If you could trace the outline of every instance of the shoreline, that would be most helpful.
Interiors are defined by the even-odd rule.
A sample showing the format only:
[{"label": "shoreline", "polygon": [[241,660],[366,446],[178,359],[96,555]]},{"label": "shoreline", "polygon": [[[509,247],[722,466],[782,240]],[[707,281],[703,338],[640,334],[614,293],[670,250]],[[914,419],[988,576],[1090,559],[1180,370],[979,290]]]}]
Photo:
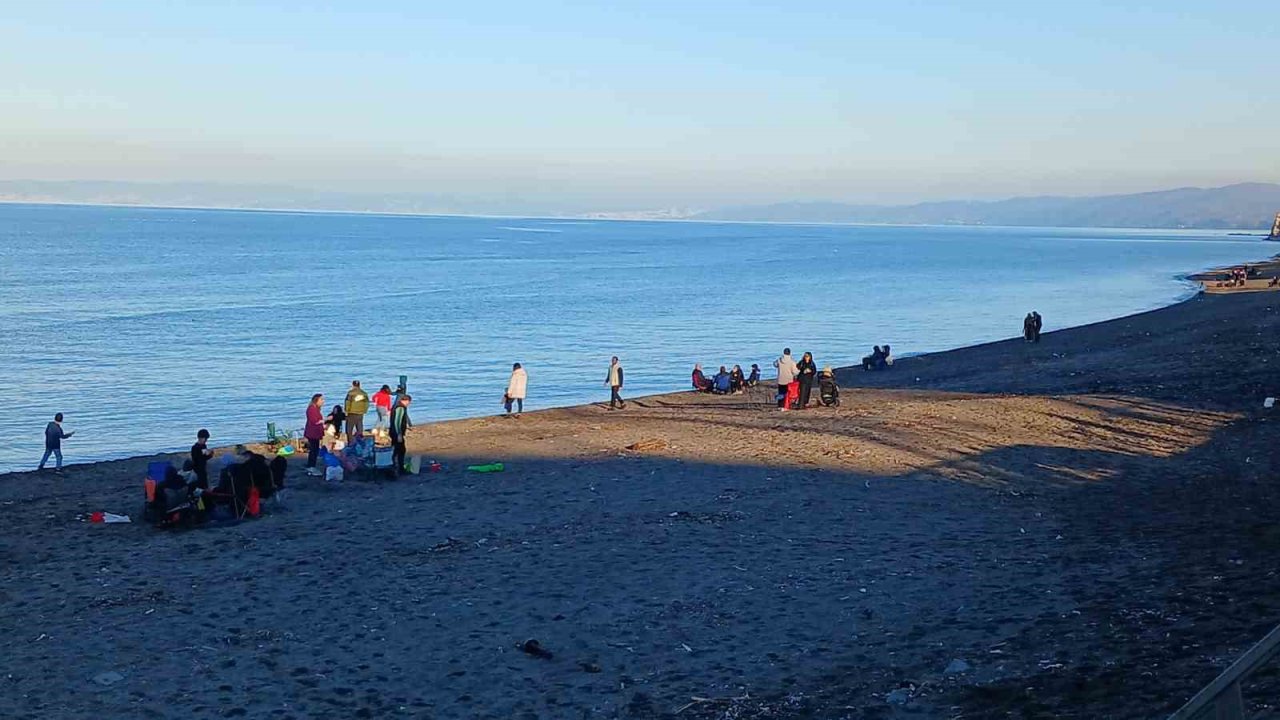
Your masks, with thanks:
[{"label": "shoreline", "polygon": [[[1177,305],[1045,335],[1039,345],[1015,339],[902,359],[888,372],[841,371],[841,406],[778,414],[767,387],[738,397],[677,393],[630,399],[624,412],[589,405],[419,425],[410,436],[410,452],[441,461],[445,470],[391,481],[330,484],[304,475],[298,456],[289,461],[285,507],[230,527],[161,532],[144,524],[88,525],[75,519],[86,511],[137,513],[147,457],[68,467],[61,477],[9,474],[0,494],[0,672],[11,692],[0,694],[0,716],[26,719],[297,717],[625,718],[631,720],[839,717],[1156,717],[1173,711],[1265,632],[1280,609],[1280,576],[1271,571],[1280,545],[1272,510],[1280,501],[1280,428],[1260,402],[1280,388],[1280,295],[1243,292],[1202,295]],[[1244,692],[1252,714],[1274,712],[1280,676],[1257,675]],[[466,463],[505,461],[502,473],[469,474]],[[554,656],[536,659],[515,648],[534,638]]]},{"label": "shoreline", "polygon": [[[1197,287],[1204,279],[1229,267],[1225,266],[1204,269],[1173,276],[1187,285],[1187,292],[1179,298],[1167,304],[1117,317],[1054,330],[1053,333],[1091,328],[1173,309],[1195,299],[1210,290]],[[88,467],[104,463],[126,462],[184,455],[186,450],[180,448],[172,450],[157,450],[119,457],[88,460],[77,462],[66,462],[63,468]],[[919,354],[906,354],[898,356],[899,361],[940,356],[970,350],[989,347],[1020,339],[1015,337],[975,343]],[[416,424],[414,428],[424,428],[453,423],[463,423],[502,416],[495,413],[437,420]],[[527,411],[525,415],[601,406],[602,402],[589,402],[571,405],[555,406]],[[237,445],[262,447],[264,443],[259,439],[243,439],[213,448],[218,455],[231,451]],[[1280,253],[1267,261],[1251,264],[1272,276],[1280,275]],[[631,398],[627,400],[655,401],[687,393],[689,390],[672,390]],[[855,363],[833,367],[842,381],[859,366]],[[9,476],[33,474],[39,472],[34,469],[0,472],[0,482],[4,482]],[[1268,291],[1268,288],[1244,288],[1233,292]],[[762,385],[767,385],[767,378],[762,378]]]}]

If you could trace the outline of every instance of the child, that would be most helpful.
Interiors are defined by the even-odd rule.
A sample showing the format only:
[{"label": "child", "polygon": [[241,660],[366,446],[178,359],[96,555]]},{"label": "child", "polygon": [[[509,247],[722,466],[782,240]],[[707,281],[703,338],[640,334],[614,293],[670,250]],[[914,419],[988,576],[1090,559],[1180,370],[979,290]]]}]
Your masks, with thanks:
[{"label": "child", "polygon": [[342,433],[346,418],[346,414],[342,405],[335,405],[327,419],[326,417],[327,424],[332,427],[334,436]]},{"label": "child", "polygon": [[747,379],[746,383],[748,387],[754,387],[759,384],[761,373],[759,366],[753,363],[751,367],[751,371]]}]

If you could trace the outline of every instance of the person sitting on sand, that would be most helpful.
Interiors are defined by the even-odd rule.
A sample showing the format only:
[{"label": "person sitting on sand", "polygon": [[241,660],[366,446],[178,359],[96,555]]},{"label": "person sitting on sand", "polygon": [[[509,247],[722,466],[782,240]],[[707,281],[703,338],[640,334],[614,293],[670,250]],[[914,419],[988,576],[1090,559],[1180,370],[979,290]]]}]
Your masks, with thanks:
[{"label": "person sitting on sand", "polygon": [[833,372],[830,366],[825,366],[821,373],[819,381],[819,393],[820,401],[823,406],[838,406],[840,402],[839,397],[839,388],[834,376]]},{"label": "person sitting on sand", "polygon": [[695,392],[710,392],[712,389],[712,383],[706,378],[704,373],[700,364],[696,364],[692,373],[692,387]]},{"label": "person sitting on sand", "polygon": [[884,359],[884,353],[881,347],[877,345],[873,347],[873,354],[866,356],[862,359],[862,366],[865,371],[871,371],[881,369]]},{"label": "person sitting on sand", "polygon": [[747,387],[754,387],[758,385],[761,379],[761,371],[758,365],[753,363],[751,367],[751,371],[746,381]]},{"label": "person sitting on sand", "polygon": [[714,383],[712,391],[717,394],[729,394],[732,390],[732,378],[725,366],[720,366],[719,372],[715,376],[713,381]]},{"label": "person sitting on sand", "polygon": [[886,369],[893,365],[894,359],[891,353],[891,346],[887,344],[882,347],[882,369]]},{"label": "person sitting on sand", "polygon": [[746,381],[742,370],[739,365],[735,364],[730,372],[730,382],[731,384],[730,391],[734,393],[742,393]]}]

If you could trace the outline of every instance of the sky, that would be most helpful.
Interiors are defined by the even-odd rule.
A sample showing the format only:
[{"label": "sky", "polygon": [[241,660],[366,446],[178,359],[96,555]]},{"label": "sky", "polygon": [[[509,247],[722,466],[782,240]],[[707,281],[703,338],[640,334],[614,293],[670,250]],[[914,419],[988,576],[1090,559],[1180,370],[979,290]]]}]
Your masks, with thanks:
[{"label": "sky", "polygon": [[714,206],[804,200],[891,202],[1043,194],[1097,194],[1280,179],[1280,12],[1274,0],[1095,1],[811,2],[376,2],[67,2],[6,2],[0,17],[0,179],[171,181],[281,184],[332,191],[504,197],[570,211]]}]

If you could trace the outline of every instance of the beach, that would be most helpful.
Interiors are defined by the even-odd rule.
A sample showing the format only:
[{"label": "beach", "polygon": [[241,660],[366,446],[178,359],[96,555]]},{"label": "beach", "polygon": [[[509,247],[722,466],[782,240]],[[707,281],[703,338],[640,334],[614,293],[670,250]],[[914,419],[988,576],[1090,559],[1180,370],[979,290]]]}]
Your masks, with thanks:
[{"label": "beach", "polygon": [[[139,515],[147,457],[68,467],[63,477],[18,472],[0,476],[0,716],[16,718],[898,718],[1142,718],[1166,716],[1206,684],[1280,618],[1280,576],[1275,572],[1278,422],[1261,404],[1280,391],[1280,293],[1209,293],[1171,307],[1045,335],[1039,345],[1010,340],[899,360],[889,372],[841,369],[842,405],[780,414],[768,383],[744,395],[675,394],[634,398],[619,412],[603,404],[421,425],[411,431],[409,452],[441,462],[445,470],[391,482],[327,485],[290,461],[287,508],[232,527],[162,533],[143,524],[89,525],[76,516],[98,510]],[[1270,666],[1244,688],[1253,713],[1276,713],[1280,668]],[[467,464],[503,461],[502,473],[468,473]],[[553,655],[535,658],[516,647],[532,638]]]}]

